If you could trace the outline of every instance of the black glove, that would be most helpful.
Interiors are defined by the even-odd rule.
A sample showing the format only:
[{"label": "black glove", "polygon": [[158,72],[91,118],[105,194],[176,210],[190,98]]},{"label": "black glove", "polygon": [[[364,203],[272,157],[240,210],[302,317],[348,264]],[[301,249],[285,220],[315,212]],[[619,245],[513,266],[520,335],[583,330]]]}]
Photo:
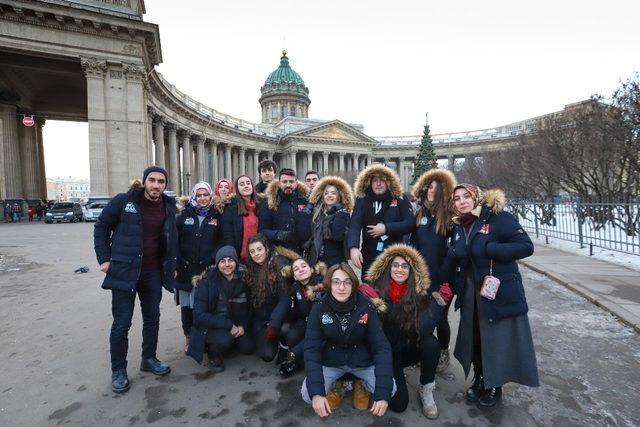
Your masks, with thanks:
[{"label": "black glove", "polygon": [[285,230],[281,230],[277,232],[275,236],[277,241],[280,242],[288,242],[291,240],[293,232]]}]

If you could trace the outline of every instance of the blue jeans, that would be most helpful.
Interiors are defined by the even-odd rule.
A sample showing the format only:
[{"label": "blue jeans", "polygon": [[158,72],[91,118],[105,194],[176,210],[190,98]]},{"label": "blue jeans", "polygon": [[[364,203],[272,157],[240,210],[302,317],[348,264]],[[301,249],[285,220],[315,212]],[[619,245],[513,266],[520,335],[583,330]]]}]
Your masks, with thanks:
[{"label": "blue jeans", "polygon": [[[142,339],[142,358],[156,357],[160,314],[159,306],[162,298],[161,272],[157,270],[141,273],[137,285],[137,293],[139,298],[143,320]],[[117,290],[112,290],[112,308],[113,322],[110,334],[111,371],[126,369],[127,365],[128,341],[128,333],[131,325],[135,302],[136,292]]]},{"label": "blue jeans", "polygon": [[[341,378],[345,374],[349,373],[362,380],[363,385],[366,390],[373,395],[375,390],[376,377],[375,376],[375,368],[372,364],[372,366],[360,368],[353,368],[348,366],[334,367],[322,366],[325,390],[325,396],[333,386],[337,380]],[[306,403],[311,404],[313,396],[309,396],[305,378],[302,385],[301,392],[302,398]],[[397,387],[394,379],[393,385],[392,396],[396,393]]]}]

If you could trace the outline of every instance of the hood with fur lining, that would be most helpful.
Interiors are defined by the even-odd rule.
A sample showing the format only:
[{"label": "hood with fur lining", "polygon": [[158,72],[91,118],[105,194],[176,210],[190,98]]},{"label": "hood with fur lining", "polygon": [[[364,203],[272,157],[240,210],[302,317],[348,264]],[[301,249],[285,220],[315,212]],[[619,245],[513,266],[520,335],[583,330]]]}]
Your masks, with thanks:
[{"label": "hood with fur lining", "polygon": [[442,185],[444,201],[452,200],[452,196],[453,190],[457,184],[456,176],[450,171],[446,169],[438,169],[440,168],[427,171],[420,176],[412,188],[412,195],[418,199],[418,205],[422,205],[422,204],[426,198],[428,188],[432,181],[437,181]]},{"label": "hood with fur lining", "polygon": [[235,197],[235,193],[230,193],[226,196],[215,196],[214,194],[213,201],[213,206],[219,213],[223,213],[224,211],[225,205],[227,201],[234,197]]},{"label": "hood with fur lining", "polygon": [[410,266],[413,274],[417,295],[427,295],[430,284],[429,270],[424,260],[417,250],[410,246],[403,244],[395,244],[388,247],[378,256],[370,267],[367,274],[366,279],[367,283],[371,284],[375,289],[375,284],[383,275],[386,270],[390,269],[390,265],[392,261],[396,256],[400,256],[404,258]]},{"label": "hood with fur lining", "polygon": [[[279,181],[274,179],[267,187],[264,193],[265,197],[266,197],[269,209],[273,210],[277,210],[279,202],[278,201]],[[309,194],[309,188],[302,182],[298,180],[296,190],[301,197],[307,198]]]},{"label": "hood with fur lining", "polygon": [[[306,299],[310,301],[317,301],[316,292],[323,290],[323,285],[322,281],[319,282],[307,287],[305,295]],[[326,264],[322,262],[318,262],[314,267],[312,271],[312,275],[311,279],[320,277],[322,279],[326,274],[327,268]],[[293,272],[290,264],[282,269],[282,273],[283,277],[288,278],[293,278]]]},{"label": "hood with fur lining", "polygon": [[401,199],[403,195],[403,188],[399,176],[394,170],[380,163],[374,163],[363,170],[356,179],[354,186],[354,192],[357,197],[365,197],[365,192],[367,188],[370,188],[372,179],[374,175],[382,175],[386,177],[388,188],[394,198]]},{"label": "hood with fur lining", "polygon": [[316,205],[322,202],[323,194],[325,188],[330,185],[336,187],[340,195],[342,204],[348,213],[352,213],[355,201],[353,192],[349,184],[343,179],[337,176],[326,176],[319,181],[313,189],[309,198],[310,203]]}]

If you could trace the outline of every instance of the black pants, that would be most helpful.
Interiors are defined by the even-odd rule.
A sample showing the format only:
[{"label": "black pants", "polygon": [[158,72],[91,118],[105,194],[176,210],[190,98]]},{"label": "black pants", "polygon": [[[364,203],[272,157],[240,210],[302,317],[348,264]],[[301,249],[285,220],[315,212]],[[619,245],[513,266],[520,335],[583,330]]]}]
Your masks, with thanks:
[{"label": "black pants", "polygon": [[191,330],[193,323],[193,309],[187,306],[181,306],[181,321],[183,332],[185,336],[191,336]]},{"label": "black pants", "polygon": [[269,343],[264,337],[264,332],[266,328],[266,322],[258,321],[254,323],[252,331],[254,337],[256,349],[256,354],[266,362],[271,362],[275,357],[278,351],[280,342],[292,349],[303,340],[306,329],[306,323],[303,328],[298,322],[291,323],[285,322],[281,327],[277,338]]},{"label": "black pants", "polygon": [[280,333],[280,341],[292,351],[297,346],[303,341],[305,335],[306,329],[306,321],[303,319],[299,319],[291,322],[285,322],[282,327]]},{"label": "black pants", "polygon": [[440,350],[440,344],[434,335],[430,335],[421,339],[420,343],[415,347],[406,347],[393,352],[393,375],[396,382],[397,390],[389,403],[389,408],[395,412],[402,412],[406,410],[409,400],[409,395],[405,376],[403,368],[420,363],[420,384],[423,385],[435,381],[435,374],[439,358]]},{"label": "black pants", "polygon": [[447,350],[450,343],[451,331],[448,318],[448,314],[451,301],[446,305],[441,318],[437,326],[437,337],[440,344],[441,350]]},{"label": "black pants", "polygon": [[[141,273],[137,285],[137,292],[140,302],[143,321],[142,336],[142,358],[156,357],[160,312],[159,306],[162,298],[161,272],[158,270]],[[112,308],[113,322],[110,334],[111,367],[113,371],[127,368],[128,340],[128,334],[131,324],[135,303],[136,292],[112,290]]]},{"label": "black pants", "polygon": [[224,354],[232,350],[232,348],[243,354],[252,354],[255,350],[254,339],[249,331],[245,331],[245,334],[235,339],[231,334],[229,330],[219,329],[208,329],[205,339],[207,352],[210,359]]}]

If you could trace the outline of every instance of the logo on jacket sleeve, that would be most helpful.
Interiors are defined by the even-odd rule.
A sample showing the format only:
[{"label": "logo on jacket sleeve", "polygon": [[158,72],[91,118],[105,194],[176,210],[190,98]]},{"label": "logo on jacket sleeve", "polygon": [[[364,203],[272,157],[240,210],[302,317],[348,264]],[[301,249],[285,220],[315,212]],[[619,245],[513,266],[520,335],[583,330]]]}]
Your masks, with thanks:
[{"label": "logo on jacket sleeve", "polygon": [[125,207],[125,212],[136,214],[137,214],[137,211],[133,202],[128,202]]},{"label": "logo on jacket sleeve", "polygon": [[489,234],[489,224],[485,224],[480,228],[479,232],[483,234]]},{"label": "logo on jacket sleeve", "polygon": [[357,323],[360,324],[367,324],[368,322],[368,313],[364,313],[360,318]]},{"label": "logo on jacket sleeve", "polygon": [[322,316],[322,324],[326,324],[325,325],[334,323],[333,322],[333,319],[329,313],[324,313]]},{"label": "logo on jacket sleeve", "polygon": [[207,223],[210,225],[217,226],[218,222],[217,218],[213,218]]},{"label": "logo on jacket sleeve", "polygon": [[389,207],[396,207],[398,206],[398,202],[397,199],[394,198],[390,203]]},{"label": "logo on jacket sleeve", "polygon": [[185,219],[185,221],[184,225],[193,225],[194,223],[194,218],[190,217],[189,217]]}]

